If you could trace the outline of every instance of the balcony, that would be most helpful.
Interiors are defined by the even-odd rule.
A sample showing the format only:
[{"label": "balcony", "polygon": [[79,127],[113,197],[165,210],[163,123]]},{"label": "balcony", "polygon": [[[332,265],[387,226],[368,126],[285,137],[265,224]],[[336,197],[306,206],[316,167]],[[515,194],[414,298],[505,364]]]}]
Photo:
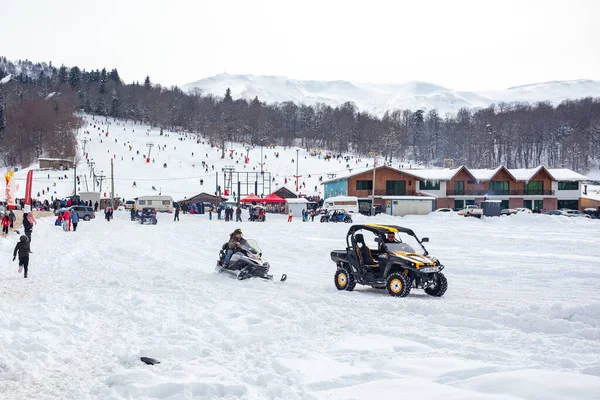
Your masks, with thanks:
[{"label": "balcony", "polygon": [[447,190],[447,196],[539,196],[543,195],[552,196],[555,194],[554,190],[487,190],[483,189],[473,190],[453,190],[449,189],[451,190]]}]

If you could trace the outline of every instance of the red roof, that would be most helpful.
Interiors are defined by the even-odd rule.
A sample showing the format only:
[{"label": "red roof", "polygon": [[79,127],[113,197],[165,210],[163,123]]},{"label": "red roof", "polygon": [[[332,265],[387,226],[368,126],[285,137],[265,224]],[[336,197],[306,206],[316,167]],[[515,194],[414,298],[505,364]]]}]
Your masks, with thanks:
[{"label": "red roof", "polygon": [[280,197],[273,193],[271,193],[263,199],[260,199],[264,202],[269,203],[284,203],[286,200]]},{"label": "red roof", "polygon": [[240,202],[244,203],[257,202],[261,202],[265,200],[261,198],[252,193],[251,194],[244,198],[240,200]]}]

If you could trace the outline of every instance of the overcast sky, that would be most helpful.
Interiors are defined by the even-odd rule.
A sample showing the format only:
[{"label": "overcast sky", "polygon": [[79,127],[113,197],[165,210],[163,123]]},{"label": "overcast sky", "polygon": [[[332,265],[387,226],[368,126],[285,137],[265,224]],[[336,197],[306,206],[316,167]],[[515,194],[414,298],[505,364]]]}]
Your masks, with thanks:
[{"label": "overcast sky", "polygon": [[600,0],[524,0],[356,1],[300,0],[251,1],[151,0],[0,0],[0,54],[12,60],[26,59],[89,69],[117,68],[124,81],[143,80],[147,74],[155,84],[180,85],[224,72],[263,75],[278,75],[301,79],[402,83],[413,80],[427,81],[460,90],[486,90],[552,80],[589,79],[600,80]]}]

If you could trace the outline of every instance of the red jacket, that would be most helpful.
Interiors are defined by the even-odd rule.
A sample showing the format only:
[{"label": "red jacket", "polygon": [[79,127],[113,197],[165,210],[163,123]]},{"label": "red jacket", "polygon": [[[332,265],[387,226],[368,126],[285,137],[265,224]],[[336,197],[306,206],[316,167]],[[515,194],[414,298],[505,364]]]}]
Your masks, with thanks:
[{"label": "red jacket", "polygon": [[9,226],[10,224],[10,219],[8,215],[4,215],[2,218],[2,226]]}]

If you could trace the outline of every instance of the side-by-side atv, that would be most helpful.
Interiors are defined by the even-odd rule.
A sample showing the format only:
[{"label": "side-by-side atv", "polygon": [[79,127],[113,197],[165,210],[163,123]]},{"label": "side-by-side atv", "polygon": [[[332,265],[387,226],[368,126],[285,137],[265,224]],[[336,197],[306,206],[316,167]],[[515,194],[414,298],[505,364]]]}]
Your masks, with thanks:
[{"label": "side-by-side atv", "polygon": [[[390,295],[397,297],[406,297],[410,292],[411,288],[422,289],[429,295],[439,297],[443,296],[447,289],[447,281],[442,271],[444,267],[437,258],[429,255],[423,244],[430,240],[425,237],[420,240],[411,229],[390,225],[364,224],[366,225],[353,225],[348,232],[346,238],[347,246],[346,250],[336,250],[331,252],[331,258],[338,266],[333,280],[338,290],[345,290],[352,291],[357,284],[366,285],[381,289],[385,288]],[[404,234],[414,238],[423,250],[422,254],[417,253],[412,247],[403,241],[400,234]],[[365,243],[365,233],[374,238],[375,245],[371,250]]]}]

